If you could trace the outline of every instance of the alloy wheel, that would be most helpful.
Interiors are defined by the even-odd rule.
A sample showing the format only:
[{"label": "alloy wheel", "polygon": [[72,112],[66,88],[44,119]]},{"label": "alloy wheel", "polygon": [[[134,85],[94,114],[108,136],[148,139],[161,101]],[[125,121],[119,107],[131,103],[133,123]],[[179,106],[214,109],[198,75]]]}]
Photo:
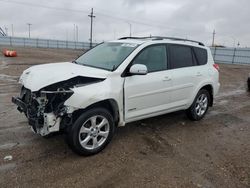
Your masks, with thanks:
[{"label": "alloy wheel", "polygon": [[88,150],[93,150],[101,146],[106,140],[109,134],[110,130],[110,126],[108,121],[105,117],[100,115],[96,115],[91,117],[83,123],[83,124],[80,129],[79,134],[79,141],[82,147]]}]

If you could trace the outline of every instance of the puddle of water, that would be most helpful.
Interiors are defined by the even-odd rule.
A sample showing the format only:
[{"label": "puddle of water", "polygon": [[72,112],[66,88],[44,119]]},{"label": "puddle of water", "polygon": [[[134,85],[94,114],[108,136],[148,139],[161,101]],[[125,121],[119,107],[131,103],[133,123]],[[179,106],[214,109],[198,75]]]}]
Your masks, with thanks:
[{"label": "puddle of water", "polygon": [[0,134],[4,134],[4,133],[12,131],[11,132],[17,131],[22,129],[26,129],[26,127],[23,127],[18,126],[14,127],[1,127],[0,130]]},{"label": "puddle of water", "polygon": [[219,95],[215,97],[217,98],[226,97],[236,95],[240,95],[247,92],[245,91],[247,90],[236,90],[232,91],[219,93]]},{"label": "puddle of water", "polygon": [[219,114],[222,113],[222,112],[214,110],[212,110],[208,112],[207,116],[209,117],[210,116],[214,116]]},{"label": "puddle of water", "polygon": [[215,104],[220,105],[224,105],[228,103],[230,101],[226,100],[218,100],[220,101],[215,101]]},{"label": "puddle of water", "polygon": [[0,150],[9,149],[10,149],[18,145],[18,143],[6,143],[1,145],[0,146]]},{"label": "puddle of water", "polygon": [[0,74],[0,80],[4,81],[17,82],[18,80],[18,76],[13,76],[2,74]]},{"label": "puddle of water", "polygon": [[3,69],[8,68],[8,65],[6,61],[2,60],[0,60],[0,69]]}]

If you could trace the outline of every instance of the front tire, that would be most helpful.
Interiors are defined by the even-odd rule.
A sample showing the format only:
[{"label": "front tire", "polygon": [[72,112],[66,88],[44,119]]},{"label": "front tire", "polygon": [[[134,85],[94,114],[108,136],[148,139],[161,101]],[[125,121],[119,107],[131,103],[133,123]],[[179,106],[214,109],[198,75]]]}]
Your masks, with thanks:
[{"label": "front tire", "polygon": [[111,140],[113,136],[115,127],[114,119],[113,118],[109,111],[103,108],[93,108],[83,113],[76,121],[73,125],[68,134],[68,142],[71,149],[78,154],[87,156],[89,155],[93,155],[103,150]]},{"label": "front tire", "polygon": [[198,93],[193,102],[190,108],[186,110],[186,115],[187,113],[188,118],[194,121],[197,121],[202,119],[205,115],[209,107],[210,101],[211,100],[210,95],[208,91],[204,89],[201,89]]}]

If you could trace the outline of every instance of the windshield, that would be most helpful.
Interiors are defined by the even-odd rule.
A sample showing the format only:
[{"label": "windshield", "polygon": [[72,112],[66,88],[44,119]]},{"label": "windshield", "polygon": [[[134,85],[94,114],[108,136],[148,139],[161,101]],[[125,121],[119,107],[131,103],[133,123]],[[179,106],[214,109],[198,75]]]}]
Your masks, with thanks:
[{"label": "windshield", "polygon": [[124,60],[129,56],[138,45],[137,44],[129,43],[128,43],[106,42],[108,43],[103,43],[88,51],[77,59],[76,59],[75,63],[87,66],[103,69],[111,71],[115,70]]}]

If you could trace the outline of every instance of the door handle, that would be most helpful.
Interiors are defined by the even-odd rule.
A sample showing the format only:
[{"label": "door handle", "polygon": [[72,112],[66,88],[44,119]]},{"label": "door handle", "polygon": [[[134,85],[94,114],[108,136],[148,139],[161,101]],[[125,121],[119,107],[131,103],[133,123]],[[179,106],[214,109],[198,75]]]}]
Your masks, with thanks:
[{"label": "door handle", "polygon": [[170,81],[171,79],[171,77],[169,76],[165,76],[163,79],[163,81]]},{"label": "door handle", "polygon": [[201,72],[197,72],[196,75],[197,76],[202,76],[202,73]]}]

